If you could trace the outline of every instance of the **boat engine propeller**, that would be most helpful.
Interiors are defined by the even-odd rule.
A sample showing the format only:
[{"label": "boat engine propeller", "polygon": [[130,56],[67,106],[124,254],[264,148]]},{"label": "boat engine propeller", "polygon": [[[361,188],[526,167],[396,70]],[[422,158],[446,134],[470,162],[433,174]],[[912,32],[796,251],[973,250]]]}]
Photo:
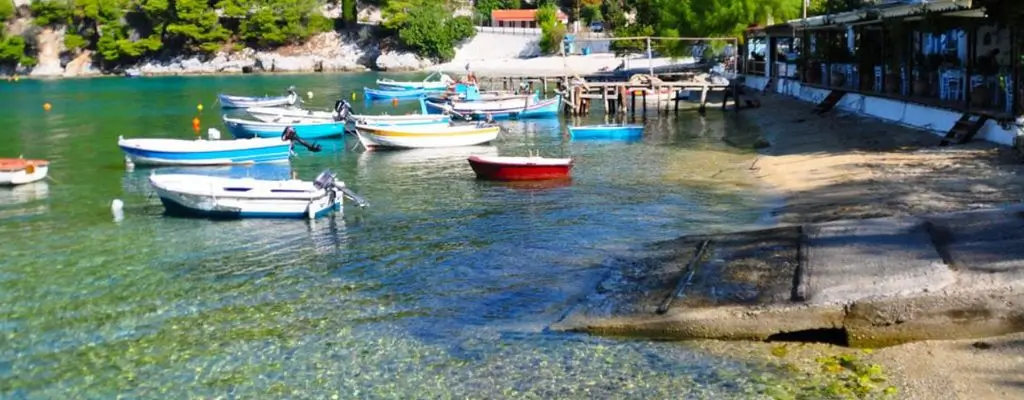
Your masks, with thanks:
[{"label": "boat engine propeller", "polygon": [[293,142],[293,146],[295,142],[305,147],[312,152],[317,152],[321,151],[321,146],[315,142],[311,144],[305,141],[298,136],[295,130],[292,126],[287,126],[282,133],[281,140],[288,140]]},{"label": "boat engine propeller", "polygon": [[329,188],[334,188],[343,194],[343,196],[351,200],[359,207],[366,207],[370,205],[366,200],[345,186],[343,182],[338,182],[334,173],[329,170],[325,170],[319,174],[313,182],[314,187],[318,189],[325,190]]},{"label": "boat engine propeller", "polygon": [[352,110],[351,106],[345,99],[340,99],[336,101],[334,108],[335,113],[334,117],[335,121],[346,121],[350,119]]}]

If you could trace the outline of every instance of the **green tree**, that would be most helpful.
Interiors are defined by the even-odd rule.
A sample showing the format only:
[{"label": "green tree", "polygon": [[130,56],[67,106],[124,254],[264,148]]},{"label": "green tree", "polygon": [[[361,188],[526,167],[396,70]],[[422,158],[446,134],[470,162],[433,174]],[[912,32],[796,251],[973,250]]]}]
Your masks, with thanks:
[{"label": "green tree", "polygon": [[15,36],[5,37],[0,33],[0,66],[15,67],[19,65],[30,67],[36,65],[36,60],[26,54],[26,40],[21,36]]},{"label": "green tree", "polygon": [[14,5],[13,0],[0,0],[0,22],[5,21],[9,19],[15,15],[15,9]]},{"label": "green tree", "polygon": [[557,7],[548,2],[541,5],[537,10],[535,16],[535,20],[541,31],[541,37],[538,44],[542,52],[549,54],[559,53],[562,48],[562,42],[566,33],[566,28],[557,18]]},{"label": "green tree", "polygon": [[383,11],[385,19],[384,27],[392,32],[396,33],[399,40],[402,45],[420,55],[442,61],[448,61],[454,57],[456,44],[473,36],[475,31],[471,20],[465,17],[454,17],[452,11],[444,5],[434,0],[391,0]]},{"label": "green tree", "polygon": [[588,5],[583,7],[581,11],[581,18],[588,23],[597,22],[603,22],[604,18],[601,12],[601,5]]},{"label": "green tree", "polygon": [[191,51],[213,52],[219,49],[230,36],[230,32],[219,24],[219,19],[214,9],[209,7],[206,0],[175,0],[174,5],[175,17],[166,27],[166,35],[172,40],[180,40],[184,48]]}]

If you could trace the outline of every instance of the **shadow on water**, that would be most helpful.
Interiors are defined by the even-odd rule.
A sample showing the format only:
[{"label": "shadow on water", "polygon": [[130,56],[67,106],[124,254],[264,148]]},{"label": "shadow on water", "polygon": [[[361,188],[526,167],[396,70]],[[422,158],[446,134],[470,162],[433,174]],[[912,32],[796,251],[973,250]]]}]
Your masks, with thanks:
[{"label": "shadow on water", "polygon": [[[115,137],[185,137],[198,102],[204,102],[203,127],[223,127],[212,99],[218,91],[235,94],[272,94],[291,84],[316,91],[309,108],[328,108],[334,99],[371,83],[375,75],[331,75],[295,76],[77,80],[16,86],[18,100],[0,99],[0,121],[14,128],[13,140],[0,142],[0,152],[50,159],[54,175],[76,178],[51,187],[44,198],[15,205],[49,204],[49,210],[14,224],[0,224],[4,260],[0,267],[0,333],[7,341],[0,348],[0,397],[162,397],[263,397],[327,397],[338,390],[354,397],[572,397],[584,393],[595,396],[702,398],[714,393],[741,393],[721,371],[748,371],[753,367],[703,354],[684,345],[620,340],[542,332],[603,268],[604,260],[653,241],[756,221],[761,202],[744,174],[717,173],[750,158],[723,145],[719,136],[733,124],[728,118],[681,116],[649,120],[644,140],[636,143],[570,143],[561,120],[502,121],[502,137],[490,145],[451,150],[373,151],[351,150],[352,140],[338,140],[329,152],[299,154],[290,165],[214,168],[146,169],[96,168],[123,163]],[[147,181],[148,174],[175,171],[269,179],[294,175],[309,180],[328,167],[373,205],[311,222],[262,220],[220,221],[166,218]],[[465,158],[472,154],[525,155],[529,153],[576,159],[571,184],[537,188],[477,180]],[[125,219],[114,223],[109,206],[113,198],[125,201]],[[357,112],[404,114],[403,107],[371,105]],[[79,91],[96,101],[75,109]],[[45,98],[55,106],[49,115],[37,109]]]}]

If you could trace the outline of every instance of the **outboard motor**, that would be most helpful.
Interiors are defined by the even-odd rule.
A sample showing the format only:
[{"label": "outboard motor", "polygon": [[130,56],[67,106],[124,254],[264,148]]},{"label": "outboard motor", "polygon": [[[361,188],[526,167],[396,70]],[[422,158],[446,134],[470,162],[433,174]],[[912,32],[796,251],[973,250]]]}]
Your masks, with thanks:
[{"label": "outboard motor", "polygon": [[335,102],[334,109],[335,113],[334,117],[335,121],[346,121],[350,118],[351,114],[351,107],[347,101],[343,99],[340,99]]},{"label": "outboard motor", "polygon": [[321,146],[315,142],[311,144],[305,141],[298,136],[296,130],[291,126],[287,126],[282,133],[281,139],[290,141],[294,144],[294,143],[298,143],[303,146],[307,148],[310,152],[317,152],[321,151]]},{"label": "outboard motor", "polygon": [[343,184],[345,183],[338,182],[334,173],[329,170],[325,170],[319,174],[313,182],[314,187],[318,189],[325,190],[332,188],[342,193],[344,197],[348,198],[360,207],[366,207],[370,204],[366,200],[352,191]]}]

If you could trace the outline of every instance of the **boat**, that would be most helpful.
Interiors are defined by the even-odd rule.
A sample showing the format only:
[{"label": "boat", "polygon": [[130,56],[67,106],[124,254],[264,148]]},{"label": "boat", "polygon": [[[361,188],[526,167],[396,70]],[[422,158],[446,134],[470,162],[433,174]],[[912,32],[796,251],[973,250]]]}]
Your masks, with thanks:
[{"label": "boat", "polygon": [[230,178],[190,174],[151,174],[149,181],[165,208],[167,214],[185,216],[234,219],[239,218],[316,218],[341,209],[344,197],[350,200],[358,206],[365,207],[368,203],[349,189],[329,171],[323,171],[313,182],[297,180],[261,180],[250,178]]},{"label": "boat", "polygon": [[499,126],[491,124],[444,126],[390,126],[368,125],[356,125],[356,134],[363,146],[368,149],[381,147],[388,148],[430,148],[472,146],[487,143],[496,139],[500,130]]},{"label": "boat", "polygon": [[448,124],[451,120],[450,116],[444,115],[422,114],[398,115],[383,115],[353,114],[351,106],[346,100],[338,100],[335,105],[336,112],[304,110],[299,108],[283,108],[267,107],[246,109],[249,115],[258,120],[265,122],[288,123],[306,123],[318,121],[347,121],[356,123],[380,125],[409,125],[432,124]]},{"label": "boat", "polygon": [[630,139],[642,137],[644,130],[644,126],[639,124],[601,124],[599,125],[575,126],[569,126],[568,129],[572,138],[577,139]]},{"label": "boat", "polygon": [[39,181],[47,177],[49,161],[43,160],[37,160],[18,158],[0,158],[0,186],[11,186],[25,184]]},{"label": "boat", "polygon": [[288,126],[294,128],[298,136],[307,139],[317,139],[342,136],[345,131],[346,122],[329,120],[310,120],[299,122],[270,122],[256,121],[233,118],[223,115],[223,120],[230,134],[236,138],[244,138],[261,137],[265,138],[280,137]]},{"label": "boat", "polygon": [[473,155],[467,159],[478,179],[504,181],[526,181],[537,180],[570,179],[570,172],[573,166],[573,160],[569,158],[549,158],[536,156],[520,157]]},{"label": "boat", "polygon": [[518,99],[475,102],[461,102],[441,104],[420,99],[421,107],[426,113],[437,114],[445,113],[468,119],[505,119],[514,118],[518,119],[529,118],[540,118],[557,116],[561,102],[561,95],[540,101],[534,101],[530,99]]},{"label": "boat", "polygon": [[273,138],[256,138],[229,140],[206,140],[202,139],[188,140],[181,139],[139,138],[130,139],[118,138],[118,145],[132,163],[139,165],[187,165],[202,166],[283,162],[288,162],[293,142],[280,136]]},{"label": "boat", "polygon": [[[404,90],[413,89],[436,90],[444,90],[450,85],[455,82],[449,75],[436,71],[429,75],[422,81],[396,81],[389,79],[378,79],[376,82],[381,89],[388,90]],[[435,76],[439,80],[432,81]]]},{"label": "boat", "polygon": [[263,107],[273,107],[278,106],[293,105],[300,100],[294,86],[287,88],[287,94],[283,96],[271,96],[257,97],[239,96],[222,94],[218,94],[218,100],[223,108],[240,108]]},{"label": "boat", "polygon": [[413,99],[423,96],[429,92],[423,89],[401,89],[397,90],[381,89],[375,89],[364,87],[364,95],[367,100],[381,100],[404,99]]}]

